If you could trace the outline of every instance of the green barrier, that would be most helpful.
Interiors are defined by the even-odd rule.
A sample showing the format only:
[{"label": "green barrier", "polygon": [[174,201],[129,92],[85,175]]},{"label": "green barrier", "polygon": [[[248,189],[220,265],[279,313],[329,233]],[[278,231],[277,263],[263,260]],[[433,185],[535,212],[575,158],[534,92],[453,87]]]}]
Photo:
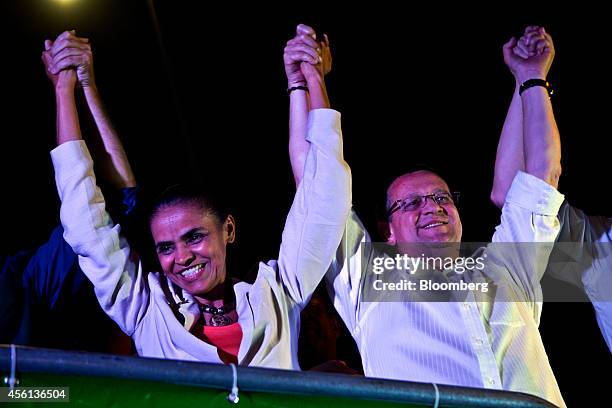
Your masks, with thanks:
[{"label": "green barrier", "polygon": [[[69,402],[42,402],[43,406],[118,407],[229,407],[233,405],[227,399],[234,378],[231,367],[222,365],[55,350],[15,347],[14,359],[8,346],[0,346],[0,372],[7,381],[11,376],[11,364],[16,366],[15,376],[19,381],[17,390],[27,387],[68,387]],[[334,374],[241,367],[236,370],[239,390],[239,407],[297,407],[301,408],[330,407],[433,407],[436,399],[436,387],[430,384],[386,380]],[[439,407],[554,407],[538,397],[518,393],[437,385]],[[41,398],[18,402],[0,402],[4,406],[41,407]],[[8,387],[2,388],[5,396]]]},{"label": "green barrier", "polygon": [[[47,374],[29,374],[23,376],[20,386],[31,387],[38,386],[43,384],[47,387],[54,387],[69,386],[70,406],[91,407],[114,407],[118,408],[145,407],[178,407],[182,406],[207,408],[212,407],[230,407],[235,404],[230,404],[227,399],[228,391],[217,389],[175,385],[167,383],[154,383],[143,381],[129,381],[110,378],[100,378],[81,376],[62,376]],[[356,400],[348,398],[279,394],[260,392],[248,392],[240,390],[238,407],[292,407],[309,408],[332,407],[401,407],[422,407],[422,405],[375,402],[364,400]],[[37,408],[39,404],[33,403],[21,403],[18,407],[31,406]],[[66,407],[67,403],[46,403],[50,406]]]}]

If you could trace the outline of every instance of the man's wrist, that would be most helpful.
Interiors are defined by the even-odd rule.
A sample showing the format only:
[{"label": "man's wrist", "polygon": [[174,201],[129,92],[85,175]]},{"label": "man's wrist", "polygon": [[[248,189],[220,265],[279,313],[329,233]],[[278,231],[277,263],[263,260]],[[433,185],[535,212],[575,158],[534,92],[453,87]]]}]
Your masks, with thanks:
[{"label": "man's wrist", "polygon": [[91,83],[85,84],[81,83],[81,88],[82,86],[83,91],[86,95],[89,94],[98,94],[98,90],[96,85],[94,84],[96,83]]},{"label": "man's wrist", "polygon": [[516,79],[519,84],[520,85],[529,80],[533,79],[537,79],[546,81],[546,75],[540,72],[535,71],[537,72],[529,72],[521,73],[517,74]]},{"label": "man's wrist", "polygon": [[310,76],[306,77],[306,82],[309,87],[315,85],[323,85],[323,87],[325,83],[323,75],[317,72],[317,73],[309,75]]},{"label": "man's wrist", "polygon": [[547,92],[550,97],[553,93],[553,88],[549,82],[543,79],[535,78],[531,78],[521,83],[519,90],[519,95],[522,95],[526,91],[532,88],[542,88]]},{"label": "man's wrist", "polygon": [[65,96],[69,95],[74,94],[75,86],[75,84],[56,84],[55,87],[55,93],[60,96]]}]

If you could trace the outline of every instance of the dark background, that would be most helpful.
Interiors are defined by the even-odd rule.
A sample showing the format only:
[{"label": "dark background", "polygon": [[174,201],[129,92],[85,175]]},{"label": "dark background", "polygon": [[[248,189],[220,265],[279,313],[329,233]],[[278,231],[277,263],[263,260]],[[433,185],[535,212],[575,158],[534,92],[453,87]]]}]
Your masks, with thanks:
[{"label": "dark background", "polygon": [[[489,201],[496,145],[515,82],[502,61],[501,47],[512,35],[519,36],[526,24],[543,24],[554,38],[557,55],[549,79],[557,90],[553,102],[563,141],[563,173],[560,189],[572,204],[588,213],[612,216],[610,201],[608,130],[610,84],[607,80],[610,38],[601,10],[531,11],[447,8],[439,4],[427,10],[410,10],[377,2],[362,6],[328,7],[304,4],[304,10],[229,4],[221,10],[180,1],[28,0],[0,3],[0,28],[2,35],[2,144],[0,158],[2,233],[2,253],[10,253],[41,244],[58,221],[58,204],[48,152],[54,146],[54,95],[39,58],[45,41],[70,28],[92,40],[97,82],[112,118],[121,135],[140,184],[152,190],[195,176],[226,189],[238,221],[238,259],[233,265],[236,276],[251,268],[257,260],[276,258],[283,224],[294,190],[287,152],[287,101],[281,51],[300,21],[329,34],[334,60],[327,84],[333,107],[342,112],[346,158],[353,171],[353,204],[371,230],[375,230],[375,209],[383,203],[386,184],[412,163],[425,162],[442,171],[462,194],[461,211],[465,241],[487,241],[498,220],[498,211]],[[544,308],[541,331],[554,370],[567,403],[572,407],[588,395],[602,395],[609,379],[610,356],[598,330],[589,304],[549,303]]]}]

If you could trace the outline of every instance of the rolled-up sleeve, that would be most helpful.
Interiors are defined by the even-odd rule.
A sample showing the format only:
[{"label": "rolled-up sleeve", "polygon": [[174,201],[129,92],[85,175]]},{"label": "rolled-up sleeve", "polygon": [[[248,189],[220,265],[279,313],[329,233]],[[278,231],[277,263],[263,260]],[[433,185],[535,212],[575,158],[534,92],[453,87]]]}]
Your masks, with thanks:
[{"label": "rolled-up sleeve", "polygon": [[120,225],[114,225],[105,208],[105,202],[101,192],[97,186],[91,157],[83,141],[72,141],[61,144],[51,152],[54,168],[57,188],[61,201],[60,217],[64,230],[64,238],[78,256],[80,267],[94,285],[97,298],[104,311],[129,335],[133,334],[134,330],[145,314],[148,303],[149,293],[146,280],[143,276],[141,264],[137,259],[131,257],[129,244],[120,236]]},{"label": "rolled-up sleeve", "polygon": [[350,170],[343,157],[342,136],[339,112],[329,109],[316,109],[309,113],[307,139],[311,143],[305,166],[304,176],[298,188],[284,227],[279,257],[279,271],[284,286],[295,302],[304,306],[323,277],[329,266],[341,240],[351,204],[351,183]]},{"label": "rolled-up sleeve", "polygon": [[[540,281],[546,269],[549,257],[560,228],[557,214],[565,197],[551,186],[537,177],[519,171],[514,180],[508,193],[502,210],[501,223],[497,227],[492,240],[493,244],[488,247],[487,254],[496,256],[509,275],[501,278],[511,284],[526,301],[535,302],[541,301],[541,292]],[[536,310],[536,318],[540,311]]]}]

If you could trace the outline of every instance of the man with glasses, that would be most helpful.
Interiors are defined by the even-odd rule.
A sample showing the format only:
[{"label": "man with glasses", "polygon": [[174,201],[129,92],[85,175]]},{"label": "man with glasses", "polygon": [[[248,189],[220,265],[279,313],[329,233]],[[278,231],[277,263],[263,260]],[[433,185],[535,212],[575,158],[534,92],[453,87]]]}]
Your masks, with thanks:
[{"label": "man with glasses", "polygon": [[[388,243],[399,254],[397,258],[387,255],[372,244],[369,234],[354,212],[348,219],[343,239],[326,277],[328,289],[335,306],[355,340],[360,351],[365,376],[523,392],[539,396],[559,406],[565,406],[538,332],[541,292],[539,281],[547,264],[551,245],[537,245],[536,242],[552,243],[560,230],[556,216],[564,197],[556,189],[560,169],[560,145],[557,134],[542,127],[551,108],[547,92],[534,77],[538,70],[547,70],[553,55],[552,42],[548,42],[543,57],[527,59],[516,67],[517,80],[526,85],[522,97],[526,109],[525,131],[534,142],[525,146],[527,158],[524,172],[518,172],[506,197],[500,223],[490,244],[473,256],[473,261],[481,262],[483,267],[463,274],[436,267],[427,273],[443,282],[491,283],[493,291],[485,293],[449,293],[451,301],[414,301],[423,298],[412,284],[422,270],[399,271],[403,255],[407,255],[413,266],[440,256],[453,261],[459,261],[462,224],[449,187],[439,175],[429,170],[418,170],[402,175],[393,181],[387,191],[387,208],[389,219]],[[292,163],[296,162],[296,156],[303,153],[295,141],[303,140],[297,126],[290,127],[290,152]],[[371,283],[398,276],[406,278],[386,286],[389,293],[374,293]],[[291,95],[291,121],[299,123],[294,107],[307,103],[307,91],[300,95]],[[309,35],[299,45],[301,52],[317,37],[303,26],[294,41]],[[299,66],[300,52],[295,52],[295,58],[288,58],[286,49],[285,68],[290,73],[292,61]],[[298,184],[301,177],[293,169]],[[398,288],[403,291],[398,302]],[[384,271],[376,270],[372,266],[380,266]],[[309,64],[305,57],[300,64]]]}]

